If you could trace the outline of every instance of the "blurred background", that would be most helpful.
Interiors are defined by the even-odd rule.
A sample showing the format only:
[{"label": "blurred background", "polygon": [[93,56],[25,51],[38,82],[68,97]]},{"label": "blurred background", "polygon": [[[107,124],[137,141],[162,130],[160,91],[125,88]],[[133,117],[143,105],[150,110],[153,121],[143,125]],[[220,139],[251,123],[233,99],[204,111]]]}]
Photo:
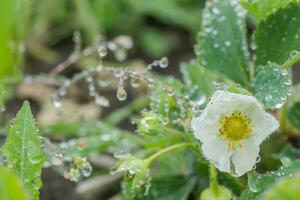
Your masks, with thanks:
[{"label": "blurred background", "polygon": [[[129,96],[125,102],[119,102],[115,97],[115,85],[102,91],[110,101],[109,108],[100,108],[87,94],[86,85],[72,86],[69,96],[64,102],[64,106],[58,111],[52,106],[51,99],[57,85],[25,84],[23,80],[27,80],[36,75],[44,74],[41,83],[50,77],[49,73],[60,63],[64,61],[77,48],[86,48],[98,42],[112,40],[121,35],[126,35],[132,38],[134,45],[126,55],[125,64],[133,66],[137,70],[145,68],[146,64],[165,56],[169,58],[169,68],[157,70],[157,73],[180,77],[179,68],[181,61],[189,61],[194,58],[193,48],[201,23],[201,15],[205,0],[56,0],[45,1],[33,0],[2,0],[0,4],[0,107],[4,111],[1,117],[2,126],[7,127],[9,120],[14,116],[24,99],[30,99],[32,108],[41,128],[42,134],[50,138],[52,142],[62,145],[70,145],[74,149],[71,153],[89,157],[94,168],[93,177],[77,184],[63,178],[64,172],[62,168],[43,170],[43,186],[41,193],[41,200],[72,199],[120,199],[119,191],[120,187],[120,176],[108,176],[108,171],[115,159],[111,155],[114,151],[131,148],[132,144],[125,139],[122,132],[133,131],[134,127],[130,122],[129,116],[148,105],[148,99],[143,97],[146,93],[145,87],[130,90]],[[62,72],[54,81],[59,81],[60,76],[71,77],[85,69],[98,63],[98,58],[96,54],[82,59]],[[116,137],[112,140],[107,141],[104,137],[87,144],[89,148],[83,152],[79,150],[81,136],[115,132]],[[105,62],[118,66],[114,55],[108,55]],[[5,127],[1,132],[1,144],[3,143],[6,132]],[[73,138],[73,143],[66,142]],[[88,123],[97,120],[94,124]],[[103,119],[100,123],[97,119]],[[98,155],[104,153],[103,157]]]}]

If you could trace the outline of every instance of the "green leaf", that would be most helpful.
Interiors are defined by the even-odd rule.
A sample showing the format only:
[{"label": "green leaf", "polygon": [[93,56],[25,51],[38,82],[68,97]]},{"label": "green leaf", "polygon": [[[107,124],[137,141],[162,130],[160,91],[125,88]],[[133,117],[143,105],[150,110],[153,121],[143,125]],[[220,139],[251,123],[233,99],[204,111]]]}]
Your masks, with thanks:
[{"label": "green leaf", "polygon": [[297,149],[292,146],[290,144],[288,145],[282,149],[280,153],[277,155],[276,156],[277,158],[281,159],[285,158],[283,159],[295,160],[299,159],[300,161],[300,149]]},{"label": "green leaf", "polygon": [[300,131],[300,102],[297,102],[295,103],[289,108],[288,109],[287,115],[290,122],[293,126],[295,128],[299,131]]},{"label": "green leaf", "polygon": [[146,160],[133,156],[129,154],[126,154],[122,155],[116,155],[115,157],[119,159],[117,163],[112,167],[111,173],[114,174],[120,172],[126,172],[130,183],[130,191],[132,194],[136,194],[144,189],[147,191],[148,190],[149,190],[151,178],[150,175],[150,170]]},{"label": "green leaf", "polygon": [[281,200],[285,199],[290,200],[298,200],[300,196],[300,175],[298,172],[298,174],[292,177],[286,178],[277,182],[276,185],[275,185],[267,191],[262,199],[265,200]]},{"label": "green leaf", "polygon": [[276,171],[268,172],[264,174],[260,174],[255,172],[252,172],[248,173],[248,186],[249,188],[245,190],[242,194],[240,198],[240,200],[256,200],[261,199],[261,195],[277,181],[281,179],[283,177],[293,176],[293,174],[298,173],[300,170],[300,160],[296,160],[291,162],[290,161],[289,165],[285,165],[281,167]]},{"label": "green leaf", "polygon": [[257,58],[256,63],[261,65],[265,65],[269,61],[282,65],[288,61],[288,60],[292,60],[299,59],[299,54],[294,51],[300,51],[300,3],[290,3],[286,8],[278,10],[277,12],[269,17],[264,21],[259,24],[255,33],[255,39],[257,47]]},{"label": "green leaf", "polygon": [[154,200],[152,199],[159,200],[186,200],[194,187],[196,183],[196,179],[195,177],[173,176],[170,176],[166,177],[160,177],[154,178],[151,182],[151,187],[147,196],[142,193],[140,193],[134,196],[130,190],[130,183],[129,181],[125,179],[122,183],[122,192],[124,200]]},{"label": "green leaf", "polygon": [[266,109],[273,108],[280,108],[285,101],[287,97],[291,92],[291,79],[287,71],[280,66],[274,63],[269,63],[265,66],[259,66],[257,69],[254,81],[254,94],[257,99],[262,102]]},{"label": "green leaf", "polygon": [[109,125],[100,121],[89,121],[91,122],[77,123],[58,123],[53,125],[46,130],[45,130],[48,135],[53,137],[58,136],[60,137],[63,136],[59,133],[64,133],[64,136],[72,137],[76,136],[80,138],[71,139],[67,141],[60,144],[60,147],[68,154],[74,156],[87,156],[93,153],[112,152],[135,149],[139,146],[143,145],[145,142],[135,135],[128,131],[116,128],[116,127]]},{"label": "green leaf", "polygon": [[266,19],[268,16],[276,12],[278,9],[286,7],[289,3],[295,1],[293,0],[240,0],[241,4],[244,8],[248,10],[248,12],[257,18],[257,19],[262,20]]},{"label": "green leaf", "polygon": [[211,95],[213,90],[213,86],[211,80],[212,77],[210,73],[204,68],[197,63],[193,61],[189,63],[182,63],[180,66],[180,70],[183,75],[183,78],[185,83],[189,89],[194,88],[195,92],[199,94],[200,93],[210,96]]},{"label": "green leaf", "polygon": [[12,173],[6,169],[0,166],[0,199],[3,200],[26,200],[26,194],[19,179]]},{"label": "green leaf", "polygon": [[8,137],[4,146],[2,150],[8,163],[8,167],[16,174],[17,174],[25,186],[28,191],[30,195],[31,199],[35,200],[39,198],[39,190],[42,185],[41,178],[41,174],[42,166],[44,161],[44,157],[43,153],[41,149],[40,138],[39,132],[37,128],[32,114],[30,108],[29,102],[26,101],[18,113],[10,128]]},{"label": "green leaf", "polygon": [[249,84],[249,67],[248,69],[249,54],[247,50],[245,22],[245,11],[237,4],[232,0],[225,1],[219,1],[207,2],[203,17],[203,24],[198,39],[198,43],[195,50],[201,65],[209,69],[225,75],[238,83],[245,85]]}]

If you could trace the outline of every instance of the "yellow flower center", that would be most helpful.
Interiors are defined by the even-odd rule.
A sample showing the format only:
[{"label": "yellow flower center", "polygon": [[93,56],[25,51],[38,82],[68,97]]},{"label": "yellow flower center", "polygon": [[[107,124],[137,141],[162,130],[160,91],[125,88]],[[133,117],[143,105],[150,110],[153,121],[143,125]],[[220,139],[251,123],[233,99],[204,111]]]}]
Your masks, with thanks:
[{"label": "yellow flower center", "polygon": [[230,144],[237,142],[238,142],[249,137],[251,133],[252,129],[251,128],[251,121],[249,117],[245,115],[238,111],[235,111],[229,115],[225,116],[220,119],[220,126],[219,130],[220,136],[230,142]]}]

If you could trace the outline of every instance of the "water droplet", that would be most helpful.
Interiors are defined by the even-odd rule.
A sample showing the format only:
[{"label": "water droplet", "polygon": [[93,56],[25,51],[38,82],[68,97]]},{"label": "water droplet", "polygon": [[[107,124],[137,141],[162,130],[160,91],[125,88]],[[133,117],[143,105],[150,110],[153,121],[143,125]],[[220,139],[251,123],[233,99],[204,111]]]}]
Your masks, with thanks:
[{"label": "water droplet", "polygon": [[131,78],[130,83],[133,88],[138,88],[140,85],[140,80],[135,78]]},{"label": "water droplet", "polygon": [[131,37],[124,35],[117,37],[115,40],[116,43],[123,47],[127,49],[129,49],[133,47],[133,42],[131,38]]},{"label": "water droplet", "polygon": [[106,87],[110,84],[110,80],[108,79],[103,80],[105,79],[103,79],[101,79],[97,81],[97,84],[101,87]]},{"label": "water droplet", "polygon": [[251,191],[256,193],[260,191],[261,189],[258,184],[257,181],[258,178],[254,172],[249,172],[248,175],[248,184],[249,188]]},{"label": "water droplet", "polygon": [[218,15],[220,14],[220,10],[215,7],[213,7],[212,10],[213,14]]},{"label": "water droplet", "polygon": [[101,58],[106,56],[107,54],[107,50],[106,46],[103,45],[98,48],[98,53]]},{"label": "water droplet", "polygon": [[175,94],[175,90],[173,88],[167,87],[169,88],[165,88],[165,92],[166,91],[168,96],[174,96]]},{"label": "water droplet", "polygon": [[105,107],[109,107],[110,103],[108,99],[106,97],[97,95],[95,98],[95,101],[97,105]]},{"label": "water droplet", "polygon": [[167,57],[164,57],[160,59],[159,62],[159,66],[162,68],[166,68],[168,66],[169,62]]},{"label": "water droplet", "polygon": [[90,163],[85,163],[85,165],[81,170],[83,176],[85,177],[89,177],[90,176],[92,171],[92,167],[91,167]]},{"label": "water droplet", "polygon": [[231,42],[230,41],[226,41],[225,44],[225,46],[230,47],[231,46]]},{"label": "water droplet", "polygon": [[123,86],[119,86],[117,90],[117,95],[116,95],[119,100],[122,101],[126,100],[127,96],[127,93]]},{"label": "water droplet", "polygon": [[127,58],[127,54],[125,50],[126,49],[119,48],[115,51],[114,55],[117,61],[123,61]]},{"label": "water droplet", "polygon": [[61,98],[58,94],[54,96],[53,99],[53,104],[56,108],[60,108],[62,106],[62,102]]}]

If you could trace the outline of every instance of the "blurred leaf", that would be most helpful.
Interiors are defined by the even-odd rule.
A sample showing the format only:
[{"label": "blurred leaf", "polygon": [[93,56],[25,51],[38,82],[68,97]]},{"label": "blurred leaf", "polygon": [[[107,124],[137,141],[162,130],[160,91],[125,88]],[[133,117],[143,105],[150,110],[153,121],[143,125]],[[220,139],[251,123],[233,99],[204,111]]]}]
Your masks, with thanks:
[{"label": "blurred leaf", "polygon": [[281,152],[277,155],[275,156],[280,159],[285,158],[289,159],[290,160],[295,160],[300,159],[300,149],[297,149],[292,146],[293,145],[288,144],[287,146],[283,148]]},{"label": "blurred leaf", "polygon": [[150,101],[148,96],[142,96],[134,100],[125,106],[121,108],[114,111],[103,119],[104,122],[111,125],[115,125],[119,123],[123,120],[131,116],[133,113],[138,111],[144,108],[148,105]]},{"label": "blurred leaf", "polygon": [[81,25],[84,30],[85,30],[89,40],[89,42],[93,42],[100,36],[100,32],[96,17],[94,15],[92,11],[91,10],[89,1],[83,0],[75,0],[75,5],[78,13],[78,17],[79,25]]},{"label": "blurred leaf", "polygon": [[19,179],[12,173],[6,169],[1,166],[0,167],[0,199],[3,200],[26,200],[26,194]]},{"label": "blurred leaf", "polygon": [[288,177],[284,179],[279,181],[274,185],[267,191],[262,199],[265,200],[284,200],[282,199],[291,200],[298,200],[300,196],[300,174],[298,173],[292,177]]},{"label": "blurred leaf", "polygon": [[[151,91],[150,97],[152,104],[153,102],[153,107],[157,113],[165,117],[169,117],[169,114],[176,109],[176,103],[173,95],[169,95],[166,91],[161,90],[161,88],[157,87]],[[173,89],[176,93],[181,93],[181,92],[183,88],[183,84],[178,80],[174,78],[170,77],[162,78],[161,79],[163,80],[159,80],[164,87],[170,87],[172,90],[170,93],[173,93]]]},{"label": "blurred leaf", "polygon": [[[22,38],[15,38],[18,33],[15,28],[16,21],[23,11],[19,10],[18,14],[16,14],[16,6],[17,0],[2,0],[0,8],[0,31],[1,35],[0,40],[0,81],[2,81],[5,76],[9,75],[14,74],[19,66],[17,64],[16,55],[20,53],[20,48],[22,48],[21,44],[19,44],[16,40]],[[19,30],[23,26],[23,22],[19,22],[20,26],[18,26]],[[22,7],[23,3],[19,2],[19,6]]]},{"label": "blurred leaf", "polygon": [[291,93],[291,79],[287,71],[280,66],[274,63],[269,63],[265,66],[259,66],[257,69],[254,81],[254,96],[263,104],[266,109],[273,108],[280,108],[286,100],[287,96]]},{"label": "blurred leaf", "polygon": [[276,13],[270,16],[264,21],[259,24],[255,33],[255,39],[257,47],[257,58],[256,63],[261,65],[265,65],[269,61],[282,65],[289,60],[295,59],[295,55],[299,59],[298,53],[295,53],[295,50],[300,51],[300,3],[292,3],[285,8],[278,10]]},{"label": "blurred leaf", "polygon": [[154,200],[152,199],[159,200],[184,200],[188,199],[189,194],[192,190],[194,187],[196,183],[196,179],[195,177],[173,176],[169,176],[165,177],[160,177],[154,178],[151,182],[151,187],[149,191],[149,194],[145,195],[143,193],[139,193],[135,197],[130,190],[130,181],[129,183],[126,179],[122,182],[122,186],[123,196],[124,200]]},{"label": "blurred leaf", "polygon": [[299,131],[300,131],[300,102],[297,102],[294,104],[289,108],[288,109],[287,115],[290,122],[293,126],[295,128]]},{"label": "blurred leaf", "polygon": [[41,149],[39,130],[37,128],[32,114],[30,108],[29,102],[24,102],[23,106],[18,113],[10,128],[9,134],[5,144],[2,149],[8,164],[9,168],[11,168],[13,172],[17,174],[28,190],[30,195],[31,199],[39,199],[39,190],[42,185],[41,176],[41,172],[43,163],[45,158]]},{"label": "blurred leaf", "polygon": [[196,93],[201,93],[206,95],[209,96],[212,94],[213,88],[212,82],[212,78],[210,73],[206,71],[207,70],[193,61],[189,63],[182,63],[180,66],[180,70],[183,75],[183,78],[185,83],[190,90],[192,88],[190,87],[195,87]]},{"label": "blurred leaf", "polygon": [[52,126],[44,130],[48,135],[55,136],[76,136],[80,138],[71,139],[66,142],[60,143],[60,147],[65,150],[69,154],[75,156],[85,156],[90,155],[94,153],[101,153],[107,151],[112,153],[118,151],[128,151],[137,147],[143,145],[143,141],[135,135],[125,130],[122,130],[112,126],[104,123],[100,121],[90,121],[92,122],[80,123],[82,124],[74,123],[59,123]]},{"label": "blurred leaf", "polygon": [[150,1],[144,0],[137,1],[133,0],[126,0],[131,6],[134,10],[136,12],[147,16],[148,15],[152,16],[156,19],[167,24],[174,24],[182,27],[195,33],[198,29],[198,28],[201,23],[201,10],[204,0],[199,1],[189,0],[182,2],[175,0],[154,0]]},{"label": "blurred leaf", "polygon": [[254,16],[259,20],[263,20],[267,18],[270,15],[276,13],[276,12],[278,9],[286,7],[289,3],[294,1],[296,0],[241,0],[241,4],[242,4],[244,8],[248,10],[248,12]]},{"label": "blurred leaf", "polygon": [[141,42],[147,53],[151,56],[155,57],[159,57],[163,55],[165,55],[178,46],[178,39],[175,34],[171,32],[172,33],[163,32],[153,28],[147,28],[142,32],[140,36],[141,38]]},{"label": "blurred leaf", "polygon": [[232,5],[235,3],[231,0],[224,1],[213,1],[213,3],[207,2],[203,17],[203,25],[199,34],[198,43],[196,46],[196,53],[201,65],[209,69],[225,75],[238,83],[245,85],[249,84],[249,72],[248,65],[249,55],[247,50],[245,22],[244,12],[239,5]]},{"label": "blurred leaf", "polygon": [[242,194],[240,198],[240,200],[256,200],[261,199],[261,195],[273,184],[275,183],[283,177],[287,177],[292,176],[300,170],[300,160],[296,160],[294,161],[293,161],[288,165],[280,167],[277,171],[274,171],[268,172],[264,174],[259,174],[254,171],[248,173],[248,186],[249,188],[245,190]]}]

